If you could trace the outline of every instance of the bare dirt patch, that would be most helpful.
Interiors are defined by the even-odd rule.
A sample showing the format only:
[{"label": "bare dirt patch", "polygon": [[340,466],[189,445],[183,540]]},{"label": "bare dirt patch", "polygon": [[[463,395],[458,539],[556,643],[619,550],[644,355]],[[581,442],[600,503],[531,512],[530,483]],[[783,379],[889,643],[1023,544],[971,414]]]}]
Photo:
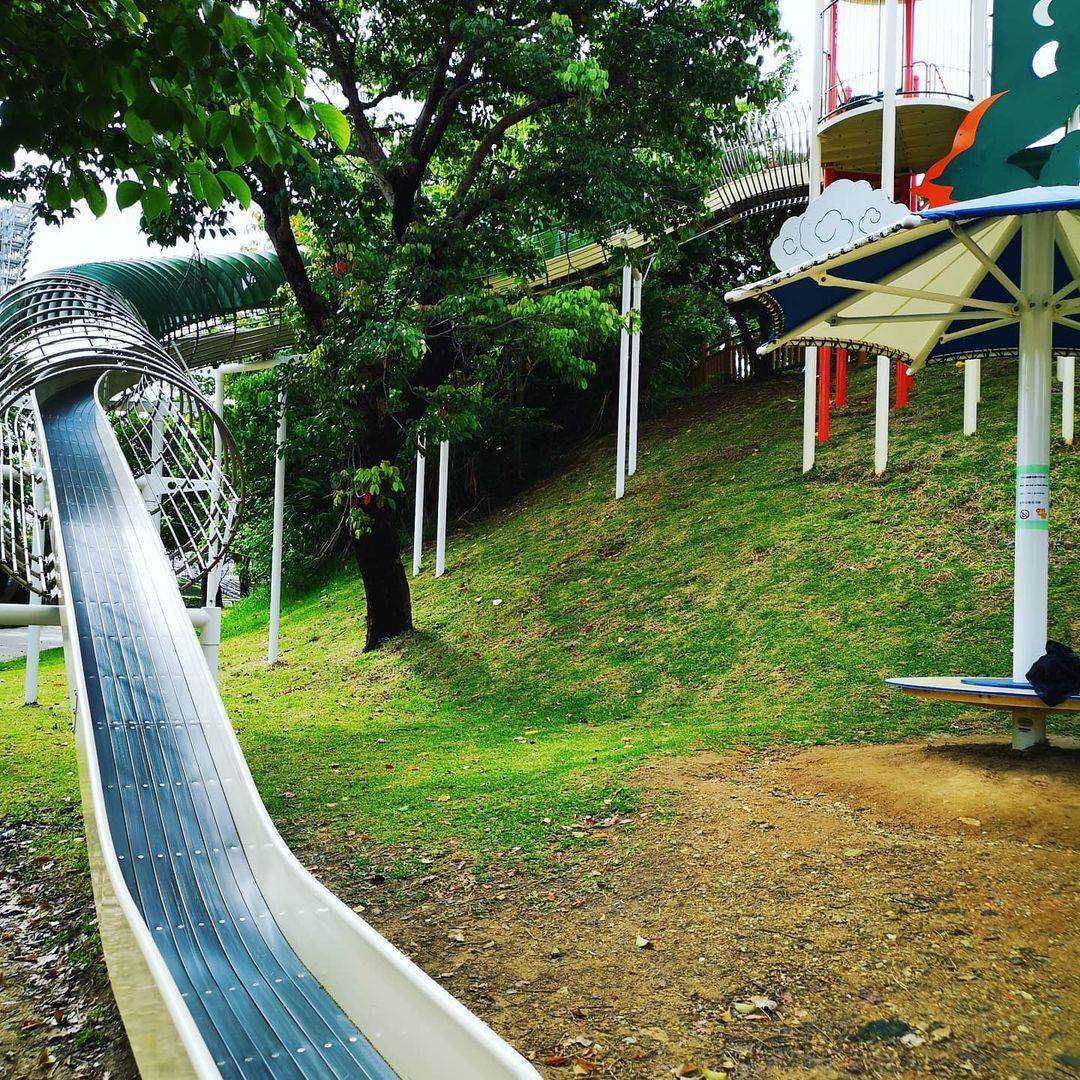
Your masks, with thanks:
[{"label": "bare dirt patch", "polygon": [[0,1076],[14,1080],[94,1078],[98,1080],[130,1080],[137,1075],[105,976],[93,914],[88,878],[84,873],[63,868],[40,850],[48,827],[38,823],[10,823],[0,828]]},{"label": "bare dirt patch", "polygon": [[366,915],[532,1059],[546,1076],[599,1075],[628,1078],[725,1075],[731,1077],[958,1076],[1043,1078],[1080,1075],[1080,958],[1077,923],[1079,749],[1071,748],[1019,760],[990,740],[744,753],[665,760],[640,770],[646,803],[633,820],[581,823],[607,840],[583,858],[576,854],[542,881],[512,873],[480,880],[463,868],[430,875],[423,888],[374,886],[365,897]]}]

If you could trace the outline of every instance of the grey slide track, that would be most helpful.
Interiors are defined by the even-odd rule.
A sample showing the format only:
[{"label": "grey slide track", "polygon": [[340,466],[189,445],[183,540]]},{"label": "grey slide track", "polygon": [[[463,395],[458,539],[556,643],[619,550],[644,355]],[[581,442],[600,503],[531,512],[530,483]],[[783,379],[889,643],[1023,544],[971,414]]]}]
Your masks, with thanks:
[{"label": "grey slide track", "polygon": [[90,382],[63,391],[41,403],[41,415],[52,471],[55,520],[62,532],[71,595],[64,598],[73,610],[109,830],[126,885],[221,1074],[226,1077],[393,1078],[390,1068],[299,959],[278,926],[251,869],[229,807],[225,787],[232,778],[220,776],[206,736],[203,709],[210,680],[196,638],[175,596],[163,596],[163,552],[148,511],[125,497],[97,424],[98,408]]}]

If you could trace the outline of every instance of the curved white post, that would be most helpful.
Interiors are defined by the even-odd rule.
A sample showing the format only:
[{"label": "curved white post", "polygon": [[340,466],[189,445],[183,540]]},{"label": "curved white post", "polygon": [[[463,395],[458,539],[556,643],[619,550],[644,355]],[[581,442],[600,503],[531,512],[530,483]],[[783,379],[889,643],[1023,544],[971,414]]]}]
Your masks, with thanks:
[{"label": "curved white post", "polygon": [[625,322],[630,310],[632,271],[630,263],[626,262],[623,267],[622,276],[621,311],[624,323],[620,333],[619,367],[618,372],[616,471],[616,499],[622,499],[625,489],[626,463],[626,437],[628,404],[629,346],[629,334]]},{"label": "curved white post", "polygon": [[810,472],[815,465],[816,447],[817,375],[817,347],[806,347],[804,351],[803,453],[802,458],[802,473]]},{"label": "curved white post", "polygon": [[[213,610],[214,614],[209,614],[200,629],[200,645],[210,674],[216,684],[218,673],[220,639],[221,609],[218,602],[222,573],[222,564],[219,560],[207,574],[206,595],[206,612]],[[221,366],[214,370],[214,411],[224,420],[225,396],[224,390],[225,372]],[[220,433],[215,425],[213,452],[213,484],[220,484],[222,445]],[[216,543],[216,535],[211,539]]]},{"label": "curved white post", "polygon": [[449,457],[449,442],[444,440],[440,444],[437,513],[436,560],[435,577],[441,577],[445,572],[448,481]]},{"label": "curved white post", "polygon": [[424,497],[426,460],[422,443],[417,449],[416,462],[414,520],[412,572],[414,577],[420,573],[422,560],[424,504]]},{"label": "curved white post", "polygon": [[881,188],[892,198],[895,187],[896,143],[896,98],[898,75],[897,65],[898,57],[898,0],[886,0],[883,11],[884,25],[884,55],[882,75],[883,102],[882,113],[881,174]]},{"label": "curved white post", "polygon": [[[1042,213],[1024,217],[1022,227],[1021,286],[1029,305],[1020,318],[1019,394],[1018,398],[1013,645],[1013,679],[1024,681],[1031,666],[1045,651],[1048,622],[1048,561],[1050,425],[1053,321],[1049,300],[1053,292],[1054,244],[1054,214]],[[1045,733],[1032,714],[1015,714],[1013,747],[1023,750],[1045,739]]]},{"label": "curved white post", "polygon": [[971,59],[971,86],[973,101],[978,104],[990,95],[988,18],[987,11],[987,0],[972,0]]},{"label": "curved white post", "polygon": [[[35,565],[44,578],[42,562],[44,548],[42,518],[45,507],[45,485],[43,473],[39,467],[34,470],[32,481],[32,501],[34,516],[31,533],[31,552]],[[24,703],[28,705],[37,704],[38,697],[41,625],[32,624],[28,627],[26,665],[24,679]],[[29,601],[32,606],[41,606],[42,598],[35,592],[31,591]]]},{"label": "curved white post", "polygon": [[283,555],[283,514],[285,487],[285,461],[284,450],[286,439],[286,391],[282,389],[279,396],[277,429],[275,444],[275,459],[272,548],[268,645],[268,663],[274,664],[278,658],[280,622],[282,565]]},{"label": "curved white post", "polygon": [[875,413],[875,437],[874,470],[876,475],[881,475],[886,471],[889,451],[889,408],[891,359],[880,354],[877,358]]},{"label": "curved white post", "polygon": [[1075,356],[1065,356],[1060,358],[1058,363],[1059,377],[1062,387],[1062,422],[1061,426],[1062,440],[1068,445],[1072,445],[1074,441],[1075,403]]},{"label": "curved white post", "polygon": [[[160,480],[163,475],[164,432],[163,427],[163,411],[160,399],[155,405],[151,426],[151,462],[150,475]],[[152,519],[156,525],[160,525],[161,517],[161,489],[158,485],[153,490],[153,503],[150,509]]]},{"label": "curved white post", "polygon": [[978,406],[981,399],[981,358],[971,358],[965,361],[964,375],[963,434],[967,437],[976,433],[978,418]]},{"label": "curved white post", "polygon": [[629,435],[627,475],[636,474],[637,461],[640,366],[641,316],[643,277],[639,269],[635,268],[632,274],[632,295],[631,306],[635,316],[635,327],[631,336],[629,410]]}]

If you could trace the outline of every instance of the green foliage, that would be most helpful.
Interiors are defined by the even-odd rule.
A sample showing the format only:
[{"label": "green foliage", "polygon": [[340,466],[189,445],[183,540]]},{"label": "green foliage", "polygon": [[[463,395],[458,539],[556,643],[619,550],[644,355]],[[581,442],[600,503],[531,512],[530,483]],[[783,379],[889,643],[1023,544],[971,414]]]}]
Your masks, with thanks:
[{"label": "green foliage", "polygon": [[396,496],[405,492],[399,469],[386,460],[375,466],[340,471],[335,478],[334,505],[345,510],[347,523],[353,535],[359,538],[370,530],[370,508],[396,508]]},{"label": "green foliage", "polygon": [[349,125],[334,107],[305,100],[305,72],[286,23],[269,5],[244,14],[225,0],[94,0],[17,0],[6,9],[0,29],[0,198],[21,197],[34,187],[44,192],[44,210],[63,217],[81,200],[99,217],[108,205],[102,181],[120,181],[116,199],[120,209],[140,203],[147,224],[173,212],[185,214],[178,231],[190,231],[204,207],[217,212],[229,196],[246,207],[252,198],[248,184],[235,170],[312,158],[303,143],[316,137],[314,118],[319,117],[336,147],[348,144]]},{"label": "green foliage", "polygon": [[[643,428],[641,467],[622,502],[612,502],[612,440],[591,445],[563,475],[477,527],[450,534],[447,578],[418,577],[412,602],[426,629],[384,651],[360,654],[355,639],[361,584],[344,574],[288,599],[282,612],[282,663],[267,669],[265,592],[226,614],[221,689],[257,783],[288,841],[316,838],[329,861],[349,860],[362,833],[370,846],[415,845],[422,853],[448,849],[483,860],[516,844],[537,857],[575,841],[563,827],[614,797],[618,806],[634,798],[633,768],[658,754],[751,745],[892,741],[938,732],[986,731],[1007,744],[1009,719],[1002,714],[911,700],[882,685],[888,674],[1008,673],[1010,657],[1016,363],[985,362],[979,435],[961,435],[962,371],[950,366],[920,373],[909,408],[893,417],[890,471],[881,481],[872,477],[874,369],[852,369],[848,407],[834,416],[832,437],[808,478],[799,473],[800,380],[730,387]],[[52,814],[79,794],[61,658],[51,653],[44,662],[42,708],[23,708],[21,664],[0,669],[0,817]],[[1055,442],[1050,631],[1058,640],[1080,642],[1080,452]],[[1080,734],[1078,720],[1055,716],[1050,737]]]},{"label": "green foliage", "polygon": [[[767,49],[783,52],[776,3],[757,0],[679,0],[672,2],[592,0],[558,12],[535,0],[507,9],[478,8],[451,0],[422,4],[329,0],[317,9],[286,3],[281,7],[306,65],[337,83],[327,94],[347,104],[351,140],[332,107],[316,107],[317,118],[334,142],[334,161],[323,156],[319,172],[287,170],[287,197],[308,256],[306,280],[293,280],[298,328],[311,331],[310,352],[287,375],[315,410],[311,418],[339,449],[335,468],[404,467],[419,443],[453,439],[458,452],[478,446],[492,430],[512,434],[535,422],[526,403],[530,384],[544,377],[581,389],[592,375],[596,350],[612,342],[619,325],[610,287],[576,284],[538,297],[524,284],[541,270],[542,247],[535,236],[554,225],[588,240],[606,239],[626,221],[652,238],[655,248],[674,258],[679,233],[701,219],[704,195],[717,176],[718,134],[751,107],[763,107],[779,95],[783,72],[765,73],[760,58]],[[494,294],[487,284],[494,273],[506,273],[520,284]],[[319,302],[304,295],[309,283]]]}]

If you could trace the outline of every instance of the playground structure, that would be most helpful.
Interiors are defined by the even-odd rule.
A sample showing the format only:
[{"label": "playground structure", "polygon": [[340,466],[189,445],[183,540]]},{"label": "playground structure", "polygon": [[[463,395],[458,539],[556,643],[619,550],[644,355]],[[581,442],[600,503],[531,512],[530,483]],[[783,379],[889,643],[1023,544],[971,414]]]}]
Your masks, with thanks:
[{"label": "playground structure", "polygon": [[[879,354],[875,472],[884,471],[888,416],[887,383],[890,361],[898,362],[909,376],[931,363],[1019,355],[1012,664],[1012,678],[903,678],[888,681],[908,694],[1009,710],[1013,717],[1013,746],[1022,750],[1044,743],[1047,711],[1080,709],[1080,696],[1046,702],[1031,684],[1047,645],[1050,513],[1051,405],[1055,355],[1063,388],[1062,435],[1072,442],[1076,353],[1080,348],[1080,163],[1076,122],[1080,100],[1080,71],[1039,60],[1080,33],[1080,13],[1075,6],[1000,0],[996,8],[992,92],[962,125],[948,154],[929,166],[917,193],[931,204],[916,214],[895,199],[892,173],[884,169],[881,188],[841,181],[784,224],[773,251],[780,274],[729,294],[730,302],[754,299],[767,306],[774,332],[763,349],[807,345],[804,470],[812,465],[813,366],[811,347],[865,348]],[[973,431],[979,367],[965,377],[965,432]],[[891,162],[889,115],[883,130],[883,160]],[[886,45],[887,71],[894,71],[895,46]],[[895,22],[886,13],[886,33],[895,32]],[[886,103],[895,80],[887,78]]]},{"label": "playground structure", "polygon": [[[146,1077],[285,1076],[424,1077],[454,1072],[484,1079],[536,1076],[529,1064],[306,872],[284,844],[261,803],[215,686],[219,617],[213,584],[237,520],[242,482],[233,441],[219,414],[181,358],[210,341],[235,369],[243,365],[242,314],[264,307],[278,272],[269,256],[211,260],[193,282],[180,261],[98,264],[29,281],[0,299],[0,404],[4,519],[2,561],[36,597],[34,606],[9,605],[0,614],[5,621],[60,622],[76,728],[80,781],[99,926],[113,987],[140,1070]],[[182,591],[207,597],[203,607],[186,609]],[[225,370],[218,367],[218,404]]]},{"label": "playground structure", "polygon": [[[817,0],[811,96],[814,103],[810,199],[816,198],[838,181],[865,181],[914,211],[918,177],[947,153],[966,115],[988,95],[990,81],[988,0]],[[807,473],[814,467],[817,446],[829,440],[831,407],[845,407],[849,350],[844,346],[808,346],[805,365],[802,468]],[[904,364],[877,362],[874,469],[879,476],[887,468],[890,380],[894,381],[893,407],[903,409],[908,403],[912,380]],[[965,432],[974,434],[979,390],[978,359],[965,382]]]}]

